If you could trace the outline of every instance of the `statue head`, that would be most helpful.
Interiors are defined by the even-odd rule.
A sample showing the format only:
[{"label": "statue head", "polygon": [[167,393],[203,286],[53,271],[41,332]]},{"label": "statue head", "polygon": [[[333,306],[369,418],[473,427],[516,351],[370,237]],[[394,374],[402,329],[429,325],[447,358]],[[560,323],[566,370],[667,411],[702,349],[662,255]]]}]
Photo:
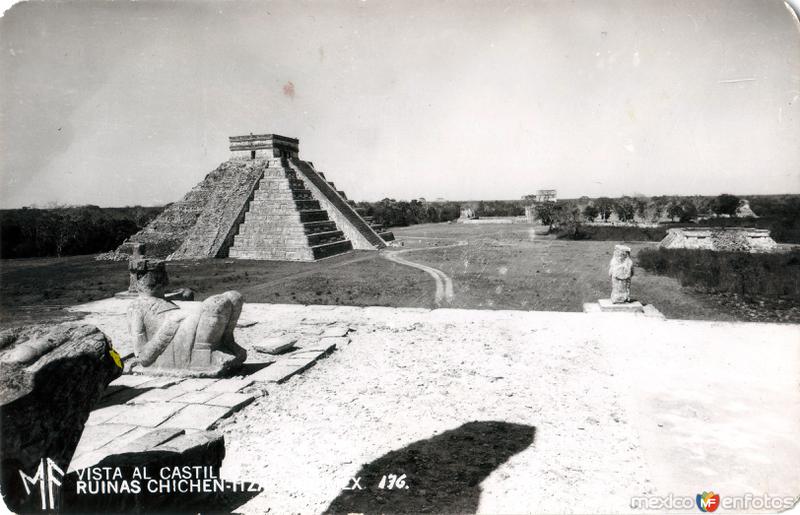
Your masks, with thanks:
[{"label": "statue head", "polygon": [[627,246],[621,245],[615,245],[614,252],[614,257],[617,261],[621,262],[630,257],[631,252],[631,248]]},{"label": "statue head", "polygon": [[129,270],[135,281],[136,290],[142,295],[162,298],[164,295],[164,291],[169,282],[164,261],[151,259],[137,259],[129,261]]}]

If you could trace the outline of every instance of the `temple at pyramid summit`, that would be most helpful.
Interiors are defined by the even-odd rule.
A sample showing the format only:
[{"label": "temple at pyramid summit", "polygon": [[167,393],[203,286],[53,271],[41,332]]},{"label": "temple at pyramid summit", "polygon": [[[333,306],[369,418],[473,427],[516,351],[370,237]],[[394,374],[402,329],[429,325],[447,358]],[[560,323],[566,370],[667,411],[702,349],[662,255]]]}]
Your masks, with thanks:
[{"label": "temple at pyramid summit", "polygon": [[229,258],[263,260],[313,261],[358,249],[373,250],[382,248],[395,237],[370,218],[363,215],[363,211],[309,162],[298,159],[299,140],[272,134],[230,136],[231,156],[180,200],[168,206],[158,217],[120,246],[118,252],[125,252],[131,243],[144,243],[147,256],[174,259]]}]

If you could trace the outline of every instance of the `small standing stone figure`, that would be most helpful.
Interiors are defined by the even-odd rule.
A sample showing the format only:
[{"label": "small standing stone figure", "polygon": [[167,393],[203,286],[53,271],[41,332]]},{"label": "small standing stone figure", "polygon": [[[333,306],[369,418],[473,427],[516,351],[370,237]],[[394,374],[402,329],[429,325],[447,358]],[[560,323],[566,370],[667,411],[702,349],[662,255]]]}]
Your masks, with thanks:
[{"label": "small standing stone figure", "polygon": [[630,256],[631,251],[630,247],[616,244],[613,256],[609,265],[609,274],[612,283],[611,302],[615,304],[620,304],[630,302],[630,291],[631,279],[634,274],[633,262]]},{"label": "small standing stone figure", "polygon": [[240,314],[243,302],[241,294],[233,290],[210,297],[201,304],[199,311],[185,310],[164,298],[164,289],[169,282],[164,261],[148,259],[131,260],[129,270],[136,279],[136,286],[139,296],[128,309],[128,320],[130,332],[134,340],[134,352],[139,365],[147,372],[198,377],[217,377],[241,365],[246,358],[247,352],[234,342],[233,332]]},{"label": "small standing stone figure", "polygon": [[[131,256],[128,262],[144,259],[145,251],[146,247],[144,243],[133,242],[129,244],[131,251]],[[129,270],[129,274],[130,276],[128,293],[133,294],[137,294],[136,283],[136,274],[132,271]]]}]

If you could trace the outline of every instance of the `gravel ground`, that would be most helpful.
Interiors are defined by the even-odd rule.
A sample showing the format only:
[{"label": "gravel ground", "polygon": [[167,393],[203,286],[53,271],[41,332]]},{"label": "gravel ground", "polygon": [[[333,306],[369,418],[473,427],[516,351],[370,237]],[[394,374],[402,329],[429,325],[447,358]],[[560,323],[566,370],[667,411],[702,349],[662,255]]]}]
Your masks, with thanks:
[{"label": "gravel ground", "polygon": [[[304,373],[269,389],[268,394],[232,417],[222,426],[228,451],[222,470],[226,480],[256,482],[264,490],[237,508],[242,513],[393,512],[572,513],[630,513],[632,495],[690,495],[711,489],[724,495],[797,495],[800,490],[800,445],[795,438],[800,430],[800,351],[799,325],[663,320],[636,315],[403,308],[246,304],[241,318],[259,323],[237,331],[237,339],[247,347],[276,332],[308,332],[334,323],[351,325],[351,341]],[[122,334],[121,302],[113,299],[75,308],[92,312],[88,320],[110,333]],[[378,489],[382,475],[405,475],[406,490]],[[359,475],[362,491],[344,490]]]}]

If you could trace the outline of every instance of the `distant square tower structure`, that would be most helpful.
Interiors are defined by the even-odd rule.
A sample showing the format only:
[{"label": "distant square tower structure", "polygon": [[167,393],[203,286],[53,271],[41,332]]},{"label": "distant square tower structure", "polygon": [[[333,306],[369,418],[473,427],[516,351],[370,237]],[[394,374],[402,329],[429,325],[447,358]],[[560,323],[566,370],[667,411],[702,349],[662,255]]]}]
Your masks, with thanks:
[{"label": "distant square tower structure", "polygon": [[537,202],[556,202],[557,198],[557,190],[553,189],[540,189],[542,190],[537,190],[535,200]]}]

